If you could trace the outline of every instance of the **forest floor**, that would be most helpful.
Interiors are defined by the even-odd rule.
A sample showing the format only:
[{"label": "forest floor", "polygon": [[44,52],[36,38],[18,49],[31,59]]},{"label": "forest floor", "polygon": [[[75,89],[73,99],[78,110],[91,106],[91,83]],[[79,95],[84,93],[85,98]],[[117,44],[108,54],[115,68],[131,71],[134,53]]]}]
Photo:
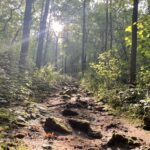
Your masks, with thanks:
[{"label": "forest floor", "polygon": [[[27,103],[26,105],[18,106],[14,106],[11,111],[18,113],[18,119],[13,126],[11,130],[6,131],[7,133],[7,138],[0,138],[0,143],[7,142],[20,142],[26,145],[29,150],[70,150],[80,150],[78,149],[87,150],[127,150],[131,149],[140,150],[150,150],[150,131],[146,131],[141,128],[140,124],[134,123],[127,120],[117,115],[107,106],[105,101],[98,102],[91,95],[91,93],[86,91],[79,87],[77,83],[73,83],[71,84],[67,84],[53,93],[46,99],[39,103]],[[8,144],[9,150],[17,149],[14,144]],[[23,148],[19,150],[24,150]]]}]

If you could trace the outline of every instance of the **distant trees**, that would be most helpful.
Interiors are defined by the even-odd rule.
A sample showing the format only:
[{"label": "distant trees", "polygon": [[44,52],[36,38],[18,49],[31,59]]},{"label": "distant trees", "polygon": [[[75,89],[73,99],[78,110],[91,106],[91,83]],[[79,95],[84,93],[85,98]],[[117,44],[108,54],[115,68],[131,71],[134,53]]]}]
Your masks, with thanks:
[{"label": "distant trees", "polygon": [[132,42],[131,57],[130,72],[130,83],[132,84],[136,84],[136,67],[137,51],[137,35],[138,27],[137,29],[138,14],[138,6],[139,0],[134,0],[133,9],[132,24]]},{"label": "distant trees", "polygon": [[32,11],[32,5],[34,0],[26,0],[26,4],[24,16],[23,27],[22,42],[20,55],[19,66],[20,71],[22,71],[26,68],[27,62],[28,53],[30,38],[30,28],[32,17],[31,13]]},{"label": "distant trees", "polygon": [[[134,9],[132,10],[132,5],[131,0],[124,1],[118,0],[119,1],[109,0],[98,1],[90,0],[60,0],[54,1],[51,5],[51,0],[23,0],[19,1],[0,1],[0,53],[9,50],[15,55],[15,58],[17,65],[19,61],[19,69],[24,71],[27,67],[27,63],[29,69],[36,65],[37,69],[49,63],[50,63],[59,70],[70,75],[78,75],[79,72],[83,74],[88,70],[90,62],[98,62],[98,56],[106,51],[107,52],[112,50],[112,54],[116,53],[120,63],[120,68],[122,68],[122,73],[127,82],[130,80],[130,84],[135,84],[136,78],[136,73],[139,78],[141,67],[145,68],[149,68],[149,60],[150,56],[149,49],[149,16],[150,0],[141,0],[146,5],[142,11],[142,4],[139,13],[140,19],[138,20],[138,6],[139,0],[134,1]],[[59,24],[64,28],[57,34],[57,38],[54,32],[53,22],[55,25],[55,21],[59,29]],[[129,60],[131,57],[130,66],[129,68]],[[137,30],[137,21],[138,21],[138,31]],[[138,35],[138,43],[137,40],[137,33]],[[138,48],[138,56],[137,53],[137,46]],[[132,22],[132,28],[131,29],[131,21]],[[133,12],[133,18],[131,17]],[[130,38],[132,33],[132,39]],[[21,34],[22,29],[23,33]]]},{"label": "distant trees", "polygon": [[43,55],[44,41],[46,33],[46,27],[48,15],[49,12],[50,0],[46,0],[45,4],[44,9],[43,15],[41,15],[40,22],[40,26],[38,38],[38,42],[37,53],[36,61],[36,65],[39,69],[42,65],[43,61],[43,59],[44,56]]}]

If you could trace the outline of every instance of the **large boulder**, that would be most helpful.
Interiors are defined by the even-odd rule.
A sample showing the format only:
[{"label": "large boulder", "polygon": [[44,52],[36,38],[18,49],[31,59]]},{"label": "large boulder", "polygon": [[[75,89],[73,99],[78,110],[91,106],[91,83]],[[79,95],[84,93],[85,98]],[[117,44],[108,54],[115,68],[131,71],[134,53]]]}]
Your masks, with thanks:
[{"label": "large boulder", "polygon": [[70,134],[72,131],[70,127],[66,122],[66,121],[60,118],[52,117],[50,117],[46,119],[44,126],[44,128],[46,132],[52,132],[64,134]]},{"label": "large boulder", "polygon": [[75,129],[79,130],[83,132],[87,132],[91,130],[90,126],[90,122],[86,120],[76,119],[69,119],[69,121],[68,119],[69,123],[73,129]]},{"label": "large boulder", "polygon": [[92,129],[90,125],[90,122],[86,120],[74,119],[69,119],[69,121],[68,119],[69,123],[73,129],[77,130],[84,133],[85,134],[90,138],[93,139],[98,139],[102,138],[102,134],[100,132],[94,131]]},{"label": "large boulder", "polygon": [[106,145],[109,147],[115,147],[119,148],[117,147],[121,148],[132,149],[138,147],[142,146],[141,145],[137,140],[134,140],[130,138],[125,136],[125,135],[120,134],[116,134],[114,133],[110,139],[108,141]]},{"label": "large boulder", "polygon": [[64,100],[68,100],[71,99],[71,96],[70,96],[66,94],[64,95],[63,95],[60,97]]},{"label": "large boulder", "polygon": [[149,130],[150,130],[150,118],[145,116],[143,118],[144,125],[144,129]]},{"label": "large boulder", "polygon": [[149,130],[150,130],[150,106],[145,106],[144,109],[144,115],[143,119],[144,125],[144,129]]}]

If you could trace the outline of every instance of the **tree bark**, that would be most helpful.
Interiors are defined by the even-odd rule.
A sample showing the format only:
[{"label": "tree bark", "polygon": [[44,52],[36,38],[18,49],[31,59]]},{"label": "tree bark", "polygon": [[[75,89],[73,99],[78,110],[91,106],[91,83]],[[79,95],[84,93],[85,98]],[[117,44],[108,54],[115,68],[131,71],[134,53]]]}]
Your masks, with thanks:
[{"label": "tree bark", "polygon": [[132,24],[132,44],[131,55],[130,70],[130,84],[131,84],[135,85],[136,83],[136,65],[137,49],[137,35],[138,27],[137,29],[138,14],[138,6],[139,0],[134,0],[133,9]]},{"label": "tree bark", "polygon": [[87,42],[86,37],[87,39],[86,35],[87,31],[87,18],[86,20],[87,16],[87,1],[85,0],[83,2],[83,19],[82,34],[82,67],[81,65],[82,73],[83,76],[86,68],[86,46]]},{"label": "tree bark", "polygon": [[108,16],[109,18],[108,13],[108,0],[106,0],[106,19],[105,32],[105,52],[107,50],[108,42]]},{"label": "tree bark", "polygon": [[55,63],[55,68],[57,71],[58,67],[58,36],[55,36],[55,61],[54,59]]},{"label": "tree bark", "polygon": [[43,59],[43,55],[44,41],[46,33],[46,24],[49,11],[50,0],[46,0],[45,7],[43,15],[41,15],[40,27],[39,32],[38,43],[37,54],[36,61],[36,65],[39,69],[42,65]]},{"label": "tree bark", "polygon": [[150,16],[150,0],[147,0],[148,8],[148,13]]},{"label": "tree bark", "polygon": [[24,18],[23,25],[23,29],[22,42],[20,56],[19,65],[19,69],[20,71],[24,71],[26,69],[27,61],[27,60],[29,45],[30,32],[30,28],[32,17],[31,12],[32,14],[32,6],[33,0],[26,0],[26,4]]},{"label": "tree bark", "polygon": [[47,29],[48,27],[47,31],[46,40],[44,51],[43,65],[46,65],[48,63],[47,58],[47,56],[49,48],[48,48],[51,40],[50,39],[50,31],[51,19],[50,21],[51,17],[50,15],[49,20],[48,26]]},{"label": "tree bark", "polygon": [[110,49],[112,49],[113,41],[113,30],[112,17],[112,0],[110,0]]}]

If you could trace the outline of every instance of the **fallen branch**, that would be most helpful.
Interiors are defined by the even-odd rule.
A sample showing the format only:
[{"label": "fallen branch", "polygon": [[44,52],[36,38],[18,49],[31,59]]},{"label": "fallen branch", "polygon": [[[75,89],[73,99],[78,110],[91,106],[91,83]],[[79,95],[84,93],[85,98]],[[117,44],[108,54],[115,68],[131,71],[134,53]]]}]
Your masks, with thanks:
[{"label": "fallen branch", "polygon": [[67,104],[64,102],[62,103],[51,105],[46,106],[48,107],[52,107],[61,106]]}]

